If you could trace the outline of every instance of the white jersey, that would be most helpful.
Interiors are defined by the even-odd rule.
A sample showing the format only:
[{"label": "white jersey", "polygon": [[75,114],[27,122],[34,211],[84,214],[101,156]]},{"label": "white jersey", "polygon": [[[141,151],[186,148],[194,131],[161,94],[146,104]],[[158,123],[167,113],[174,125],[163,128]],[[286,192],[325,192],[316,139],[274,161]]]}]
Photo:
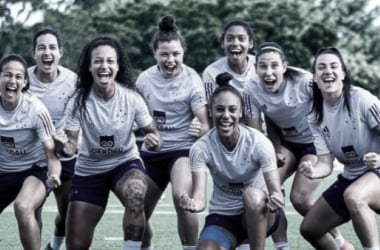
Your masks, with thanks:
[{"label": "white jersey", "polygon": [[116,83],[114,96],[106,102],[97,97],[92,89],[86,101],[86,111],[77,109],[77,98],[72,98],[69,102],[67,109],[67,115],[65,129],[78,132],[81,127],[81,140],[75,168],[75,174],[83,176],[96,174],[105,172],[113,169],[124,162],[140,158],[135,136],[132,130],[134,120],[139,127],[147,127],[153,120],[142,97],[135,91]]},{"label": "white jersey", "polygon": [[222,73],[227,72],[231,74],[233,78],[230,82],[232,86],[236,88],[241,94],[243,97],[244,86],[256,75],[255,66],[255,57],[252,55],[248,55],[248,65],[246,71],[242,74],[237,74],[229,67],[228,62],[228,57],[224,56],[206,67],[207,68],[203,71],[202,78],[206,93],[207,102],[210,103],[211,96],[218,85],[216,83],[216,76]]},{"label": "white jersey", "polygon": [[42,143],[51,138],[54,128],[51,118],[47,109],[39,99],[27,93],[21,95],[19,104],[13,111],[5,111],[0,104],[0,138],[1,142],[0,149],[0,174],[23,171],[29,169],[35,164],[39,166],[45,166],[47,165],[45,153]]},{"label": "white jersey", "polygon": [[323,108],[323,119],[320,125],[316,124],[312,114],[308,117],[312,131],[315,138],[315,145],[318,155],[332,153],[344,166],[343,176],[351,180],[364,172],[369,168],[363,162],[363,155],[370,152],[380,153],[380,137],[375,128],[380,124],[380,100],[367,91],[357,87],[352,87],[350,104],[351,106],[351,115],[349,115],[346,106],[343,105],[343,95],[335,106],[330,107],[324,103]]},{"label": "white jersey", "polygon": [[208,167],[214,183],[212,196],[209,203],[209,212],[227,215],[236,215],[243,212],[242,191],[249,186],[253,186],[262,190],[267,193],[267,187],[263,176],[263,172],[273,171],[277,169],[275,153],[273,146],[269,140],[259,131],[244,125],[239,125],[240,135],[236,146],[232,151],[228,151],[220,141],[216,128],[211,129],[208,133],[195,142],[190,151],[190,159],[192,171],[206,171]]},{"label": "white jersey", "polygon": [[62,128],[64,124],[64,111],[67,103],[69,99],[73,94],[75,90],[77,75],[70,70],[61,66],[58,66],[59,74],[57,78],[53,82],[49,83],[44,83],[39,80],[36,75],[35,72],[37,66],[33,66],[28,69],[28,73],[30,78],[30,84],[29,91],[34,95],[38,97],[46,106],[52,118],[54,124],[57,129]]},{"label": "white jersey", "polygon": [[260,84],[260,80],[257,75],[250,83],[246,85],[244,90],[245,112],[246,115],[251,118],[261,118],[261,112],[269,118],[280,128],[283,139],[290,142],[299,143],[312,143],[312,135],[307,122],[307,116],[311,109],[312,99],[312,74],[304,74],[294,79],[285,79],[277,92],[273,93],[268,91]]},{"label": "white jersey", "polygon": [[[191,68],[182,64],[182,71],[176,76],[169,79],[163,78],[156,64],[139,75],[136,85],[139,91],[145,99],[148,105],[150,111],[155,121],[163,141],[161,152],[164,151],[184,149],[189,149],[196,139],[188,134],[189,125],[194,117],[193,112],[198,110],[206,105],[206,100],[204,90],[200,76]],[[143,143],[142,150],[147,151]]]}]

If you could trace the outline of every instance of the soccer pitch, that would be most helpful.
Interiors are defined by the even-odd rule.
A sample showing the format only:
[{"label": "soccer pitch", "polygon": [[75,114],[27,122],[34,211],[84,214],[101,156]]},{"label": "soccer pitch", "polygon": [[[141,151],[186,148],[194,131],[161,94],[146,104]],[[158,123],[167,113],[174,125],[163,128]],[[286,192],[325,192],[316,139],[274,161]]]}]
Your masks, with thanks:
[{"label": "soccer pitch", "polygon": [[[154,234],[153,243],[156,250],[178,250],[182,248],[177,233],[177,224],[176,217],[172,202],[170,186],[165,192],[165,198],[158,204],[151,220],[154,228]],[[103,250],[122,249],[123,234],[122,231],[122,224],[123,208],[115,196],[111,195],[108,204],[105,214],[97,226],[91,250]],[[0,215],[0,249],[15,250],[23,249],[22,248],[19,238],[16,220],[14,214],[12,204]],[[302,249],[304,250],[313,249],[309,244],[305,242],[299,232],[299,228],[302,218],[296,212],[290,203],[287,196],[286,203],[286,211],[288,222],[288,238],[291,249]],[[53,228],[53,223],[56,211],[56,204],[52,193],[48,198],[43,209],[43,219],[42,242],[43,248],[50,239]],[[352,243],[357,249],[361,249],[359,241],[350,222],[339,227],[344,237]],[[317,191],[317,196],[335,180],[337,173],[342,170],[338,167],[332,174],[322,182]],[[199,213],[199,222],[200,228],[202,228],[206,212]],[[271,238],[267,238],[266,250],[274,249]],[[292,179],[290,178],[285,184],[287,194],[289,192]],[[208,191],[211,192],[211,181],[209,178],[208,185]],[[378,225],[380,228],[380,217],[377,216]]]}]

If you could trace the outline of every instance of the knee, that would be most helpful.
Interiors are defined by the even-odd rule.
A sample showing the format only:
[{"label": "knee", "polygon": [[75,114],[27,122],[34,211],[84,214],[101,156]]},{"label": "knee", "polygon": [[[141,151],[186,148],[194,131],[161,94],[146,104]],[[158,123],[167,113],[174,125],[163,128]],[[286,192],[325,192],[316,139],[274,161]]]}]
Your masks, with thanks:
[{"label": "knee", "polygon": [[361,207],[365,206],[366,203],[364,198],[361,192],[358,192],[355,190],[348,188],[344,193],[344,200],[348,209],[351,210],[360,210]]},{"label": "knee", "polygon": [[35,210],[31,204],[27,203],[24,201],[16,200],[14,203],[14,209],[16,217],[19,219],[32,215],[34,216],[34,214]]},{"label": "knee", "polygon": [[144,182],[142,181],[138,181],[134,180],[134,181],[127,183],[127,188],[126,190],[124,203],[128,213],[129,212],[136,214],[134,215],[143,214],[144,212],[144,202],[146,191],[146,186]]},{"label": "knee", "polygon": [[302,215],[305,215],[306,213],[312,205],[312,203],[308,195],[303,193],[297,192],[292,192],[290,196],[290,200],[295,209]]},{"label": "knee", "polygon": [[306,223],[304,219],[303,222],[301,224],[300,229],[300,233],[303,237],[304,238],[307,240],[313,239],[314,237],[313,231],[312,229],[313,227],[307,223]]},{"label": "knee", "polygon": [[266,203],[267,199],[266,194],[261,190],[254,188],[247,188],[243,193],[242,198],[244,206],[246,212],[251,213],[249,212],[255,213],[264,211],[266,207]]}]

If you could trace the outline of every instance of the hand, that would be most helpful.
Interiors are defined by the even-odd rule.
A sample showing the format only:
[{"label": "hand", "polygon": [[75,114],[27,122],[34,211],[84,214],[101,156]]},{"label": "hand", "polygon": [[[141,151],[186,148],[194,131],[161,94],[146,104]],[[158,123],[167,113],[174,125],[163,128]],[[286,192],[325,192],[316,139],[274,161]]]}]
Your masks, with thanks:
[{"label": "hand", "polygon": [[179,201],[179,206],[184,209],[191,212],[198,212],[196,201],[188,196],[188,194],[182,194]]},{"label": "hand", "polygon": [[286,162],[286,158],[284,154],[280,153],[276,153],[277,160],[277,164],[279,168],[284,166]]},{"label": "hand", "polygon": [[144,139],[144,141],[146,148],[153,151],[157,151],[159,150],[161,146],[160,139],[153,133],[149,133],[145,135],[143,139]]},{"label": "hand", "polygon": [[372,152],[368,153],[363,156],[363,161],[365,164],[366,165],[371,168],[376,168],[380,167],[380,155],[376,153]]},{"label": "hand", "polygon": [[194,117],[189,126],[188,134],[195,137],[199,137],[201,134],[201,128],[202,124],[201,123],[198,119],[197,117]]},{"label": "hand", "polygon": [[53,174],[52,175],[48,175],[47,184],[48,187],[54,189],[52,188],[56,188],[61,185],[61,183],[60,179],[57,175]]},{"label": "hand", "polygon": [[304,161],[300,163],[298,168],[301,173],[306,177],[310,179],[313,179],[314,171],[313,163],[312,162],[308,160],[309,161]]},{"label": "hand", "polygon": [[55,147],[58,152],[62,150],[67,142],[68,142],[68,138],[66,134],[62,129],[57,129],[52,135],[55,145]]},{"label": "hand", "polygon": [[276,192],[272,192],[274,193],[270,194],[269,199],[267,205],[269,211],[274,212],[279,209],[283,207],[284,207],[284,199],[282,193]]}]

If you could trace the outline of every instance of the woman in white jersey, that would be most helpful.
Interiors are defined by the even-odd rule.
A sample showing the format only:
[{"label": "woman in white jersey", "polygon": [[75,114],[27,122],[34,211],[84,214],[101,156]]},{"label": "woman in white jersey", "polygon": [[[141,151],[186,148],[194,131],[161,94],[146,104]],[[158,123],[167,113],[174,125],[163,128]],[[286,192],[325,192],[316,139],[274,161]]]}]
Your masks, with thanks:
[{"label": "woman in white jersey", "polygon": [[110,190],[114,193],[125,208],[123,219],[124,244],[122,249],[140,249],[145,225],[144,208],[144,201],[146,190],[146,183],[145,170],[141,160],[132,127],[134,122],[144,130],[146,147],[153,150],[159,150],[161,143],[160,137],[143,99],[135,89],[131,68],[122,47],[118,41],[109,37],[97,37],[88,43],[83,50],[79,61],[78,74],[77,93],[70,101],[67,107],[66,123],[64,127],[69,139],[63,146],[66,151],[75,152],[72,148],[76,149],[77,137],[81,128],[81,140],[72,183],[66,228],[66,249],[89,249],[91,244],[95,228],[104,213]]},{"label": "woman in white jersey", "polygon": [[[0,214],[12,201],[17,221],[22,245],[24,249],[41,249],[41,209],[49,189],[58,187],[60,183],[61,164],[55,154],[54,142],[52,138],[54,127],[48,111],[41,101],[25,92],[29,87],[29,82],[26,62],[20,55],[13,54],[3,57],[0,61],[0,141]],[[6,246],[2,246],[0,241],[0,248],[6,249]]]},{"label": "woman in white jersey", "polygon": [[315,138],[314,142],[318,156],[318,162],[305,161],[300,165],[300,169],[307,178],[314,179],[323,178],[332,172],[334,158],[344,165],[343,173],[338,175],[337,181],[327,189],[309,211],[305,217],[301,226],[301,233],[313,246],[319,249],[334,249],[333,241],[327,232],[332,228],[347,222],[351,219],[356,233],[364,250],[379,250],[379,233],[376,220],[375,213],[380,213],[380,121],[380,102],[378,98],[362,88],[351,86],[349,73],[340,52],[335,48],[323,48],[318,51],[313,64],[314,81],[313,86],[314,90],[312,112],[309,117],[310,127]]},{"label": "woman in white jersey", "polygon": [[[258,47],[256,53],[256,70],[257,76],[245,88],[245,98],[247,118],[249,125],[257,129],[261,128],[261,113],[265,114],[268,134],[275,148],[279,169],[281,183],[284,183],[290,176],[294,174],[293,182],[290,194],[290,199],[294,207],[300,214],[304,216],[312,205],[314,200],[313,194],[320,183],[322,179],[311,180],[305,177],[302,173],[296,170],[299,164],[305,161],[317,162],[317,158],[312,136],[307,120],[307,114],[311,111],[312,97],[312,74],[301,69],[289,66],[283,49],[276,43],[272,42],[265,42]],[[337,242],[338,249],[349,249],[350,245],[335,228],[332,232]]]},{"label": "woman in white jersey", "polygon": [[217,87],[216,82],[216,76],[224,72],[229,72],[233,77],[230,84],[235,87],[242,95],[245,84],[253,78],[255,74],[255,69],[254,65],[255,61],[255,57],[248,52],[256,47],[256,38],[254,32],[248,23],[240,20],[233,20],[226,23],[223,29],[220,39],[221,46],[224,50],[225,56],[219,59],[207,66],[202,75],[203,83],[206,91],[206,95],[208,102],[215,88]]},{"label": "woman in white jersey", "polygon": [[[209,129],[205,96],[201,78],[194,70],[183,63],[185,43],[175,24],[174,16],[165,16],[160,21],[158,29],[152,40],[152,47],[157,64],[149,68],[140,74],[137,80],[137,88],[144,97],[155,120],[163,140],[163,145],[160,152],[153,153],[146,150],[146,145],[142,144],[141,155],[147,170],[148,180],[148,187],[145,208],[147,220],[149,220],[160,197],[166,188],[168,183],[172,184],[172,193],[177,215],[178,231],[180,239],[184,249],[194,249],[198,235],[198,219],[197,215],[184,210],[177,205],[181,194],[190,190],[192,185],[190,165],[188,155],[190,146]],[[152,233],[151,225],[148,225],[143,242],[143,249],[149,249],[151,245]]]},{"label": "woman in white jersey", "polygon": [[277,210],[284,206],[284,200],[281,190],[275,154],[273,146],[267,138],[259,131],[241,124],[238,122],[243,116],[243,100],[238,90],[227,83],[233,78],[228,72],[217,77],[217,81],[220,86],[216,89],[211,97],[211,111],[214,127],[191,147],[190,156],[194,186],[192,191],[182,195],[180,203],[182,207],[192,212],[199,212],[205,209],[207,197],[207,168],[212,178],[214,185],[213,192],[209,204],[209,214],[206,218],[205,225],[198,241],[197,249],[223,249],[230,250],[234,249],[248,237],[250,249],[264,249],[266,236],[276,231],[281,217]]},{"label": "woman in white jersey", "polygon": [[[70,96],[72,96],[75,90],[76,78],[77,78],[75,73],[59,64],[63,53],[62,43],[59,34],[51,28],[47,27],[39,31],[34,35],[33,42],[33,54],[36,64],[28,69],[30,80],[30,84],[29,91],[43,102],[47,108],[52,118],[55,127],[57,131],[62,131],[64,122],[64,111]],[[54,189],[54,193],[57,203],[58,212],[54,221],[55,225],[55,229],[51,239],[45,248],[47,250],[51,249],[56,250],[60,249],[64,242],[65,232],[65,223],[68,204],[68,200],[71,183],[71,178],[74,173],[75,157],[65,157],[63,153],[57,152],[61,161],[62,169],[60,178],[62,183],[58,188]]]}]

